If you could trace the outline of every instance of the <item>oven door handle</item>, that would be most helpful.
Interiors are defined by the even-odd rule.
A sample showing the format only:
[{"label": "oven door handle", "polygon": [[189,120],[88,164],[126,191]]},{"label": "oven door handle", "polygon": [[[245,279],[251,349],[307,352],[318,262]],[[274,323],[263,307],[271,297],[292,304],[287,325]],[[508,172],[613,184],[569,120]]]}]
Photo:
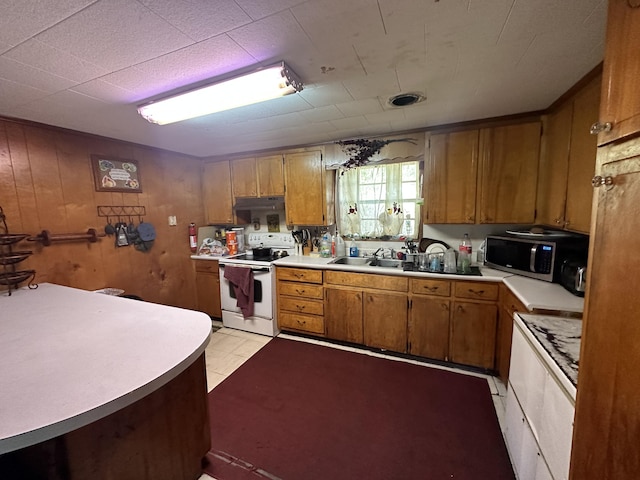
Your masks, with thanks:
[{"label": "oven door handle", "polygon": [[[244,268],[249,268],[254,272],[270,272],[270,268],[268,267],[241,267]],[[219,264],[220,269],[221,268],[225,268],[225,264]]]}]

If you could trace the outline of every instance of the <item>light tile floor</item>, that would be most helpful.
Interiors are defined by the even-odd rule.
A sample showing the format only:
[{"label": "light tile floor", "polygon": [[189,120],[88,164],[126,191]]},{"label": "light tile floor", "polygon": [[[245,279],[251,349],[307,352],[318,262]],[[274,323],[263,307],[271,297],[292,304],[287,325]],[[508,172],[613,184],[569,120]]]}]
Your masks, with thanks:
[{"label": "light tile floor", "polygon": [[[254,354],[270,341],[271,337],[263,336],[225,327],[219,322],[213,321],[214,326],[221,328],[213,333],[205,352],[208,390],[212,390]],[[504,417],[506,394],[506,387],[498,378],[491,376],[454,368],[431,364],[351,347],[337,345],[317,339],[311,339],[284,334],[280,334],[279,337],[322,345],[382,358],[431,367],[474,376],[487,379],[500,426],[504,435]],[[199,480],[215,480],[207,474],[203,474]]]}]

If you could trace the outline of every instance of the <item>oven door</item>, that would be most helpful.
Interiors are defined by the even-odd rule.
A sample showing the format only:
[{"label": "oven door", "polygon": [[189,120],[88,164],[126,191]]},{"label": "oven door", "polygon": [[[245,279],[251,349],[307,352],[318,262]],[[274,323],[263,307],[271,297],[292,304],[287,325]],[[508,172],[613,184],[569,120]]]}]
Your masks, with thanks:
[{"label": "oven door", "polygon": [[[257,316],[269,319],[273,319],[273,298],[274,270],[272,266],[268,265],[243,265],[242,268],[252,268],[254,279],[254,316]],[[224,276],[224,266],[232,264],[219,264],[221,299],[221,306],[223,311],[237,312],[241,311],[237,304],[237,299],[235,293],[234,287]]]}]

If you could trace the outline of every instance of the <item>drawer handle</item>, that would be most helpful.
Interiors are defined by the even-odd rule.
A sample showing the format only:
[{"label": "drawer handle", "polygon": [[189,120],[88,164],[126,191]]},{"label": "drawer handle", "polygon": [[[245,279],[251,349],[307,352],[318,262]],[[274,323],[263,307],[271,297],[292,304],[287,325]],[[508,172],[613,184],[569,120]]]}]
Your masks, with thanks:
[{"label": "drawer handle", "polygon": [[434,292],[438,290],[440,288],[437,286],[428,287],[430,286],[424,286],[425,289],[431,292]]},{"label": "drawer handle", "polygon": [[303,311],[306,307],[307,306],[301,305],[296,305],[296,307],[299,311]]},{"label": "drawer handle", "polygon": [[468,292],[472,294],[480,296],[484,294],[486,292],[483,290],[479,290],[477,291],[472,289],[468,289]]},{"label": "drawer handle", "polygon": [[305,293],[305,290],[303,289],[297,289],[295,290],[296,292],[297,293],[301,295]]},{"label": "drawer handle", "polygon": [[302,273],[294,273],[294,276],[298,279],[304,278],[304,274]]},{"label": "drawer handle", "polygon": [[296,320],[297,324],[300,326],[304,326],[306,323],[306,321]]}]

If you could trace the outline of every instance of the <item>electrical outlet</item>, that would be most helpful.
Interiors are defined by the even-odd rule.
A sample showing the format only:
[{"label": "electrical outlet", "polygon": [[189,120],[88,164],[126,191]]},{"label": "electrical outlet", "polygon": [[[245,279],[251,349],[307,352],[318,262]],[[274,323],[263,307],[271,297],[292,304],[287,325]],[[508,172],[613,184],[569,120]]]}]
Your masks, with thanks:
[{"label": "electrical outlet", "polygon": [[168,218],[168,222],[169,226],[175,226],[177,225],[177,221],[176,216],[169,216]]}]

